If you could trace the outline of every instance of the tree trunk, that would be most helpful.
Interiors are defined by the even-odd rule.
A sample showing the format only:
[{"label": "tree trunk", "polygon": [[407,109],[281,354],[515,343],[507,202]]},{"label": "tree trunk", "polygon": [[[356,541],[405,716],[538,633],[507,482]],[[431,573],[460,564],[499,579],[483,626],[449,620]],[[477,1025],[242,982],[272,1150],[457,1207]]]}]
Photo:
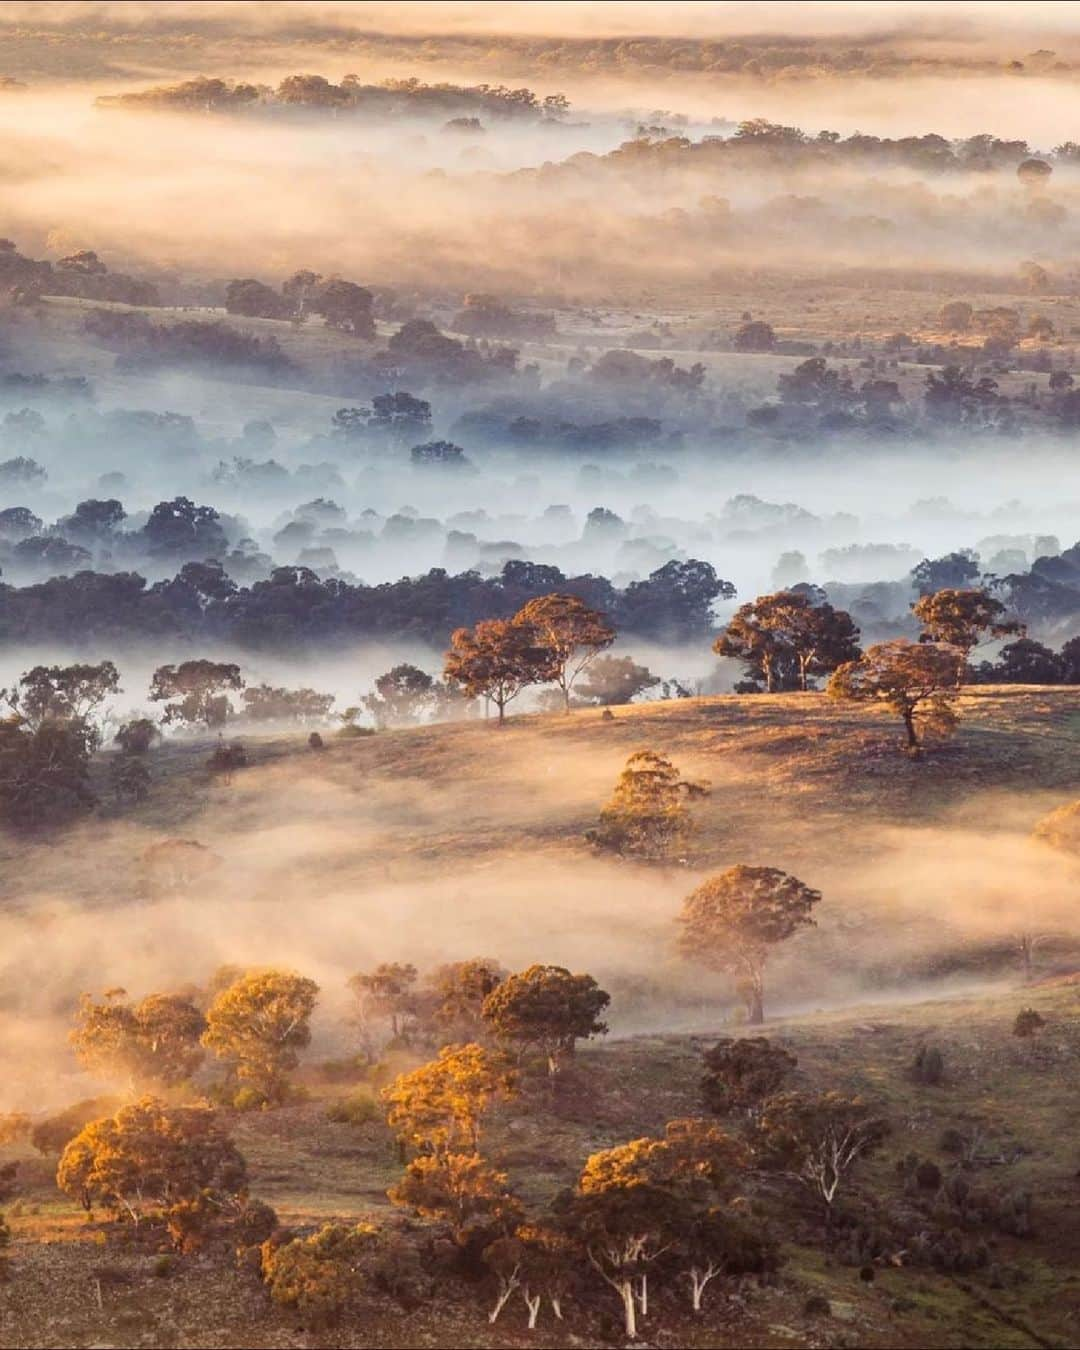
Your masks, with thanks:
[{"label": "tree trunk", "polygon": [[902,714],[907,738],[908,747],[914,755],[920,754],[920,746],[915,726],[913,709],[905,709]]},{"label": "tree trunk", "polygon": [[636,1339],[637,1335],[635,1296],[631,1279],[626,1279],[619,1285],[619,1292],[623,1302],[626,1334],[629,1339]]},{"label": "tree trunk", "polygon": [[528,1309],[528,1329],[535,1329],[540,1308],[541,1302],[541,1295],[532,1296],[527,1292],[522,1293]]},{"label": "tree trunk", "polygon": [[568,685],[564,685],[562,689],[564,700],[564,709],[565,713],[569,713],[571,709],[570,706],[570,689]]},{"label": "tree trunk", "polygon": [[773,665],[771,658],[762,657],[762,669],[765,676],[766,684],[766,692],[771,693],[775,692],[774,683]]},{"label": "tree trunk", "polygon": [[748,1025],[758,1026],[764,1024],[763,995],[763,980],[760,972],[755,972],[748,982],[745,995]]},{"label": "tree trunk", "polygon": [[504,724],[505,718],[505,702],[502,700],[496,700],[498,711],[498,723],[500,726]]}]

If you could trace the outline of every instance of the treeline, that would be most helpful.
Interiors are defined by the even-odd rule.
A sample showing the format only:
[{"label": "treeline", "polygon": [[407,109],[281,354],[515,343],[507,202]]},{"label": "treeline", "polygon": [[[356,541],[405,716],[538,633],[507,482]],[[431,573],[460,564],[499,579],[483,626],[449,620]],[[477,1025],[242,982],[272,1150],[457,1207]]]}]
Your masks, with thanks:
[{"label": "treeline", "polygon": [[1024,139],[1006,140],[985,133],[962,139],[951,139],[935,133],[897,138],[881,137],[858,132],[846,137],[826,129],[815,134],[758,117],[741,121],[732,136],[707,135],[696,141],[665,126],[650,128],[602,157],[613,163],[632,157],[664,159],[684,153],[698,159],[764,154],[771,159],[781,159],[803,167],[843,165],[867,166],[875,164],[901,166],[927,172],[989,172],[1004,168],[1015,168],[1022,179],[1038,181],[1048,179],[1052,171],[1051,159],[1068,165],[1080,159],[1080,146],[1070,140],[1060,144],[1050,156],[1033,150]]},{"label": "treeline", "polygon": [[275,567],[268,580],[237,586],[219,562],[187,563],[169,580],[150,585],[139,574],[83,571],[24,587],[0,586],[0,645],[60,640],[67,644],[114,642],[129,644],[173,638],[222,641],[247,650],[309,650],[379,637],[417,640],[435,646],[444,646],[453,630],[489,618],[509,617],[529,600],[556,590],[572,594],[607,614],[621,632],[673,645],[704,639],[712,629],[712,602],[735,595],[733,584],[718,577],[711,563],[670,561],[643,580],[619,588],[605,577],[588,574],[567,578],[557,567],[514,560],[507,562],[498,576],[489,578],[472,571],[454,575],[439,567],[422,575],[373,586],[321,578],[305,566]]},{"label": "treeline", "polygon": [[405,116],[452,117],[483,115],[496,119],[533,120],[563,117],[570,105],[561,93],[540,97],[528,88],[483,84],[464,86],[447,83],[428,84],[416,78],[390,79],[365,85],[356,75],[346,74],[338,85],[319,75],[298,74],[286,77],[276,87],[204,77],[130,93],[98,97],[95,105],[102,108],[216,112],[231,112],[256,108],[308,109],[351,112],[386,118]]},{"label": "treeline", "polygon": [[152,283],[123,273],[111,272],[94,250],[77,250],[53,263],[46,260],[34,260],[20,253],[14,241],[0,238],[0,288],[9,291],[15,304],[28,304],[41,295],[66,296],[144,306],[156,306],[162,303],[157,287]]}]

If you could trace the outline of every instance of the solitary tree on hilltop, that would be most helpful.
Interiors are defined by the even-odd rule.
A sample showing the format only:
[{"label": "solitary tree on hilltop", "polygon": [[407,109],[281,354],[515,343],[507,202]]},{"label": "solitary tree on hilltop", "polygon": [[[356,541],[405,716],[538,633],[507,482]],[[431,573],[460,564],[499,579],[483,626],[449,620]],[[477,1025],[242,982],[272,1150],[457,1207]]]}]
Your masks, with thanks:
[{"label": "solitary tree on hilltop", "polygon": [[736,976],[738,991],[745,1000],[749,1023],[756,1025],[763,1022],[763,972],[770,951],[776,944],[792,937],[801,929],[813,925],[812,908],[821,900],[821,893],[779,869],[738,865],[704,882],[686,898],[679,920],[680,930],[678,945],[684,957]]},{"label": "solitary tree on hilltop", "polygon": [[649,861],[661,861],[670,857],[676,846],[684,842],[690,831],[690,815],[685,802],[707,795],[707,785],[683,779],[679,769],[666,757],[650,750],[642,750],[630,756],[608,803],[601,812],[599,827],[586,833],[586,838],[598,848]]},{"label": "solitary tree on hilltop", "polygon": [[483,620],[472,629],[461,628],[452,633],[450,650],[446,654],[444,672],[447,679],[461,686],[469,697],[486,697],[497,706],[499,725],[505,721],[505,706],[531,685],[545,683],[555,677],[554,658],[531,625],[510,620]]},{"label": "solitary tree on hilltop", "polygon": [[827,692],[834,698],[885,704],[899,714],[904,724],[909,752],[916,757],[921,755],[924,734],[950,735],[956,722],[949,695],[956,687],[959,667],[963,659],[961,651],[950,644],[934,642],[914,643],[900,639],[872,646],[859,660],[844,664],[832,675]]}]

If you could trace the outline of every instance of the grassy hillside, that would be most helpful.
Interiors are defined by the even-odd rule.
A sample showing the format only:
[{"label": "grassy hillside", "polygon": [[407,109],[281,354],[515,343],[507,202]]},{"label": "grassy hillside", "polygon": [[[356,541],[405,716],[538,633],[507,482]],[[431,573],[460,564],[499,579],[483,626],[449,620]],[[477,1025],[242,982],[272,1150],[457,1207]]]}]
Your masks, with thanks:
[{"label": "grassy hillside", "polygon": [[[245,738],[252,764],[226,785],[206,773],[207,743],[173,742],[155,754],[149,800],[49,839],[3,839],[3,979],[40,1051],[32,1070],[5,1068],[9,1107],[57,1106],[97,1090],[65,1056],[64,1027],[74,992],[121,982],[135,994],[205,977],[218,961],[281,962],[315,976],[324,990],[314,1044],[301,1077],[309,1099],[274,1112],[234,1117],[230,1126],[252,1169],[252,1190],[295,1226],[391,1214],[384,1192],[401,1170],[392,1138],[379,1119],[355,1126],[327,1120],[328,1102],[377,1085],[339,1062],[352,1044],[344,1014],[344,978],[381,960],[412,959],[422,966],[483,953],[512,966],[550,959],[593,971],[613,994],[610,1037],[584,1048],[555,1101],[532,1091],[502,1109],[486,1148],[525,1198],[539,1201],[573,1180],[587,1154],[699,1112],[700,1050],[737,1025],[728,983],[673,956],[671,923],[682,898],[702,874],[742,861],[783,866],[824,891],[816,928],[769,968],[769,1031],[798,1056],[797,1087],[855,1090],[878,1102],[894,1128],[885,1150],[863,1171],[859,1194],[871,1207],[907,1204],[895,1163],[911,1152],[949,1167],[940,1139],[948,1127],[981,1136],[971,1184],[1033,1192],[1033,1235],[987,1234],[993,1272],[950,1276],[892,1257],[874,1263],[871,1283],[854,1266],[823,1256],[813,1207],[768,1189],[761,1199],[784,1242],[785,1264],[776,1285],[714,1290],[696,1319],[683,1293],[661,1295],[644,1343],[665,1346],[1066,1346],[1078,1344],[1080,1223],[1074,1119],[1080,1036],[1068,919],[1078,879],[1065,862],[1027,839],[1033,822],[1052,806],[1080,795],[1080,690],[1004,687],[966,692],[957,737],[915,764],[898,751],[898,727],[885,715],[810,695],[699,699],[600,711],[403,730],[309,749],[302,734]],[[623,1343],[601,1316],[574,1309],[565,1328],[526,1333],[518,1304],[489,1327],[483,1291],[458,1290],[446,1304],[374,1301],[360,1323],[318,1333],[271,1309],[253,1277],[202,1257],[177,1258],[158,1279],[152,1246],[108,1242],[52,1185],[52,1164],[21,1145],[0,1149],[0,1161],[22,1160],[10,1283],[0,1285],[0,1345],[221,1346],[597,1346]],[[711,782],[685,861],[655,870],[593,857],[582,840],[628,754],[644,746],[670,754],[686,775]],[[172,836],[201,841],[217,860],[205,876],[164,896],[140,861],[146,846]],[[909,1065],[924,1043],[943,1051],[946,1079],[935,1088],[914,1083]],[[1033,927],[1044,937],[1034,984],[1021,984],[1014,938]],[[1036,1006],[1048,1024],[1034,1041],[1011,1035],[1018,1009]],[[828,1299],[829,1313],[804,1310],[813,1294]]]}]

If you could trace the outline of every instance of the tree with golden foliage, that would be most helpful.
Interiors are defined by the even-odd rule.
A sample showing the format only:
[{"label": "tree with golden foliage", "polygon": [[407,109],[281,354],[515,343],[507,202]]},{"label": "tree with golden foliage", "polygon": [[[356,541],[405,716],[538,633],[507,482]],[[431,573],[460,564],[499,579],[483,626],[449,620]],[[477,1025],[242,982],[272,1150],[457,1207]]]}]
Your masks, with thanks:
[{"label": "tree with golden foliage", "polygon": [[448,1224],[455,1240],[461,1246],[489,1234],[493,1227],[512,1226],[522,1215],[521,1204],[509,1190],[506,1175],[490,1167],[476,1151],[420,1155],[408,1164],[401,1180],[387,1192],[392,1203],[412,1209],[422,1216],[442,1220]]},{"label": "tree with golden foliage", "polygon": [[349,1227],[338,1224],[329,1224],[310,1236],[281,1242],[269,1237],[261,1246],[261,1273],[272,1300],[278,1306],[295,1309],[309,1324],[319,1328],[331,1325],[340,1319],[360,1287],[363,1270],[379,1237],[378,1230],[370,1223]]},{"label": "tree with golden foliage", "polygon": [[914,758],[921,755],[925,735],[948,736],[955,728],[955,715],[949,695],[956,687],[963,654],[955,645],[937,642],[913,643],[902,638],[872,646],[860,659],[841,666],[830,679],[827,691],[832,698],[884,704],[900,715],[905,729],[908,750]]},{"label": "tree with golden foliage", "polygon": [[957,666],[956,685],[961,684],[973,650],[984,640],[1023,632],[1023,626],[1018,621],[1005,619],[1006,607],[982,588],[946,588],[924,596],[912,605],[912,611],[922,626],[920,641],[950,644],[963,655]]},{"label": "tree with golden foliage", "polygon": [[209,1008],[202,1044],[227,1064],[230,1075],[242,1085],[237,1104],[263,1105],[282,1102],[287,1091],[287,1075],[298,1066],[299,1052],[311,1042],[310,1020],[320,990],[314,981],[290,972],[271,970],[248,972],[218,994]]},{"label": "tree with golden foliage", "polygon": [[530,626],[551,656],[551,678],[563,695],[565,711],[569,711],[572,690],[575,682],[601,652],[612,645],[617,634],[603,613],[592,608],[577,596],[554,593],[529,600],[515,615],[514,622]]},{"label": "tree with golden foliage", "polygon": [[223,1215],[239,1215],[247,1190],[246,1163],[212,1111],[194,1107],[168,1107],[148,1096],[117,1111],[116,1115],[88,1123],[65,1147],[57,1171],[57,1187],[80,1202],[88,1212],[100,1206],[117,1218],[138,1225],[143,1222],[165,1222],[177,1246],[193,1247],[208,1224]]},{"label": "tree with golden foliage", "polygon": [[534,964],[524,971],[510,976],[495,988],[483,1002],[482,1016],[499,1040],[516,1043],[522,1051],[534,1045],[546,1059],[549,1077],[558,1074],[565,1056],[573,1054],[576,1040],[606,1034],[608,1026],[599,1017],[610,1002],[610,996],[587,974],[573,974],[564,967]]},{"label": "tree with golden foliage", "polygon": [[491,619],[480,621],[473,629],[461,628],[452,633],[450,650],[445,655],[444,674],[447,680],[459,686],[471,698],[483,697],[496,704],[500,726],[504,722],[506,706],[526,688],[555,679],[555,658],[534,627],[524,621]]},{"label": "tree with golden foliage", "polygon": [[1075,801],[1064,804],[1056,808],[1038,821],[1032,832],[1033,838],[1063,852],[1080,857],[1080,797]]},{"label": "tree with golden foliage", "polygon": [[[648,1271],[652,1263],[667,1252],[680,1253],[691,1278],[697,1308],[705,1285],[725,1268],[721,1256],[722,1211],[716,1203],[719,1198],[727,1206],[739,1182],[747,1158],[743,1145],[707,1121],[684,1120],[669,1122],[664,1139],[642,1138],[589,1156],[574,1193],[563,1205],[563,1220],[581,1246],[590,1265],[619,1296],[627,1338],[636,1339],[638,1315],[649,1315]],[[702,1222],[709,1210],[717,1211],[710,1227]],[[716,1247],[706,1252],[710,1230]]]},{"label": "tree with golden foliage", "polygon": [[380,1095],[387,1108],[387,1121],[412,1148],[434,1155],[452,1152],[475,1152],[479,1145],[483,1119],[497,1101],[509,1099],[516,1091],[516,1075],[504,1056],[475,1044],[443,1046],[436,1059],[396,1078]]},{"label": "tree with golden foliage", "polygon": [[671,857],[676,848],[684,844],[690,832],[691,823],[686,801],[707,796],[707,785],[683,779],[680,771],[667,757],[650,750],[642,750],[630,756],[608,803],[602,811],[598,828],[587,833],[585,838],[597,848],[648,861],[664,861]]},{"label": "tree with golden foliage", "polygon": [[190,1078],[202,1063],[205,1053],[199,1041],[207,1025],[202,1014],[189,999],[178,995],[152,994],[134,1006],[124,1001],[124,990],[109,990],[98,1003],[88,994],[81,998],[70,1040],[80,1064],[93,1072],[126,1079],[132,1087],[152,1085],[169,1088]]},{"label": "tree with golden foliage", "polygon": [[679,917],[678,947],[684,956],[712,968],[736,975],[737,989],[746,1002],[748,1022],[756,1026],[764,1021],[763,982],[765,964],[772,947],[815,923],[810,913],[821,898],[821,893],[779,869],[738,865],[701,883],[686,899]]}]

